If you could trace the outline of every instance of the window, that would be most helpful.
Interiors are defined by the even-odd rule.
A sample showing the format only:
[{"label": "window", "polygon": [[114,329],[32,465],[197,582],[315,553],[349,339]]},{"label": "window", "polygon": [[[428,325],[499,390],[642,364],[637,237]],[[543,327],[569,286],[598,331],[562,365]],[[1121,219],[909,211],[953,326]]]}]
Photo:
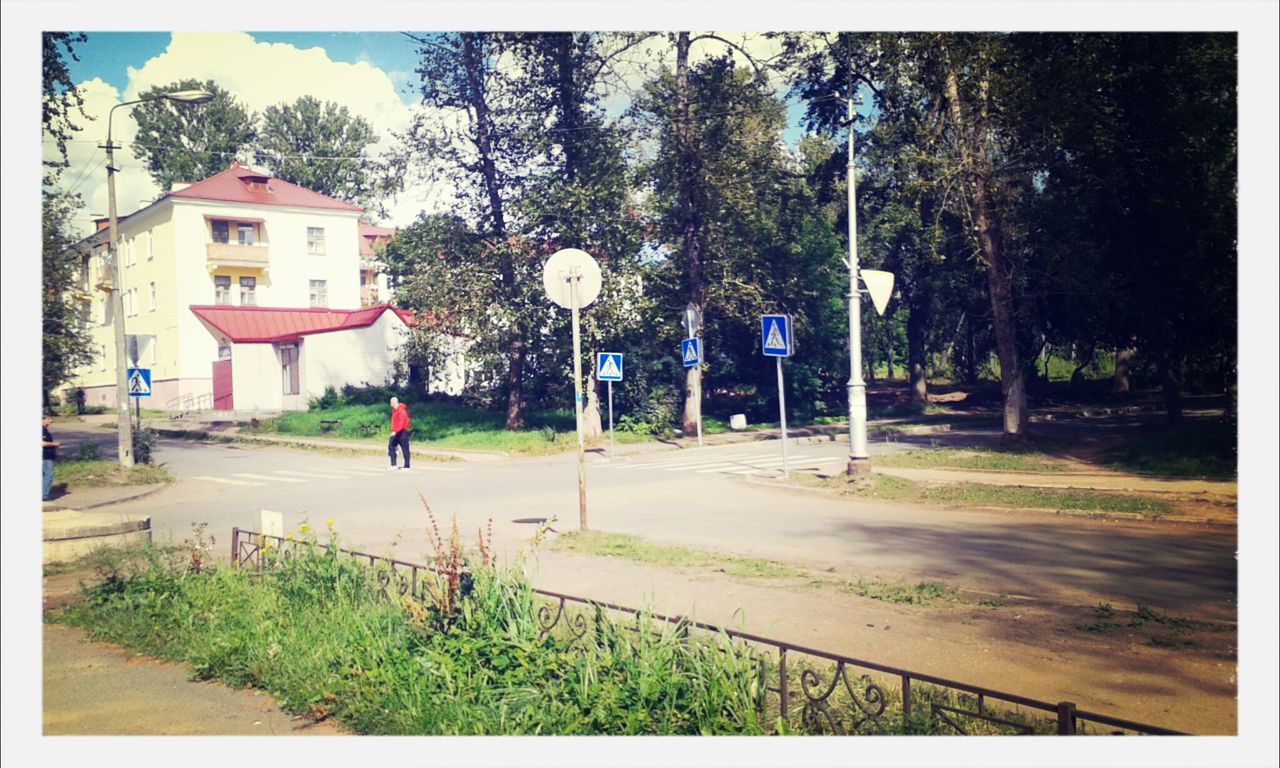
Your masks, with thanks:
[{"label": "window", "polygon": [[100,371],[107,371],[107,349],[106,345],[100,345]]},{"label": "window", "polygon": [[237,226],[237,241],[239,245],[254,245],[255,241],[255,226],[251,223],[239,223]]},{"label": "window", "polygon": [[325,250],[324,229],[320,227],[307,227],[307,251],[309,255],[325,255]]},{"label": "window", "polygon": [[310,280],[310,307],[327,307],[327,282],[324,280]]},{"label": "window", "polygon": [[230,276],[224,275],[214,275],[215,293],[215,304],[222,305],[230,304]]},{"label": "window", "polygon": [[239,278],[240,296],[240,304],[243,306],[256,306],[256,278],[249,276],[243,276]]},{"label": "window", "polygon": [[146,247],[147,261],[152,261],[154,257],[152,231],[148,230],[146,233]]},{"label": "window", "polygon": [[218,221],[216,220],[211,222],[212,226],[212,238],[214,243],[228,243],[229,239],[229,222],[225,221]]},{"label": "window", "polygon": [[154,281],[149,283],[149,311],[153,312],[156,311],[157,305],[157,291],[156,284]]},{"label": "window", "polygon": [[150,355],[150,363],[153,367],[156,364],[158,359],[157,354],[156,336],[151,336],[149,345]]},{"label": "window", "polygon": [[282,370],[282,379],[283,395],[297,395],[299,391],[299,351],[297,345],[284,345],[279,348]]},{"label": "window", "polygon": [[133,243],[133,239],[120,241],[120,247],[122,252],[124,266],[133,266],[135,262]]},{"label": "window", "polygon": [[125,290],[123,298],[124,309],[127,317],[136,316],[137,312],[136,307],[136,287]]}]

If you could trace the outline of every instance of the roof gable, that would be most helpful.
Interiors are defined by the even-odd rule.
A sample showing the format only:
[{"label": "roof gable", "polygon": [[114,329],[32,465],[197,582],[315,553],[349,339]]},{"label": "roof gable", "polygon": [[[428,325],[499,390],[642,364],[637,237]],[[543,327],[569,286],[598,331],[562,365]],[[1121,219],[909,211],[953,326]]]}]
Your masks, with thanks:
[{"label": "roof gable", "polygon": [[230,168],[179,190],[169,191],[168,196],[176,199],[221,201],[257,205],[273,205],[345,211],[360,213],[363,209],[351,203],[339,200],[242,166],[234,160]]},{"label": "roof gable", "polygon": [[280,308],[221,305],[194,305],[189,308],[207,328],[237,343],[265,343],[295,341],[306,335],[352,329],[371,326],[388,310],[405,324],[410,325],[403,315],[387,303],[357,310],[344,310],[321,308]]}]

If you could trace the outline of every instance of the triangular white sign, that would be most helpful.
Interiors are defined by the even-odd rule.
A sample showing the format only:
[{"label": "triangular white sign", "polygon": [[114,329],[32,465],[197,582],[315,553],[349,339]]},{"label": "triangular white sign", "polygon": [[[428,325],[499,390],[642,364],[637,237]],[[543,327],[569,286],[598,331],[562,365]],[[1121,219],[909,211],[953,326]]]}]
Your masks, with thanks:
[{"label": "triangular white sign", "polygon": [[863,269],[859,271],[878,315],[883,315],[888,302],[893,290],[894,280],[894,274],[884,271]]},{"label": "triangular white sign", "polygon": [[698,358],[697,353],[697,345],[692,343],[687,345],[684,357],[684,362],[696,362]]},{"label": "triangular white sign", "polygon": [[605,356],[604,363],[600,370],[599,374],[601,378],[621,378],[622,374],[615,362],[614,356]]},{"label": "triangular white sign", "polygon": [[780,331],[776,320],[770,321],[770,328],[764,345],[766,349],[779,350],[785,351],[787,347]]}]

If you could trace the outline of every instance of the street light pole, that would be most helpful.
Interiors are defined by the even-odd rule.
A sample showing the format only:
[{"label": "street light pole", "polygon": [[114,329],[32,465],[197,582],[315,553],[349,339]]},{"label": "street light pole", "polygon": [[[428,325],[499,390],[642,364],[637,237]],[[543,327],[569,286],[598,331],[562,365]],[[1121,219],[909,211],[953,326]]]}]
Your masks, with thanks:
[{"label": "street light pole", "polygon": [[848,300],[849,319],[850,377],[848,384],[850,450],[847,471],[850,476],[869,474],[871,468],[867,448],[867,412],[865,386],[862,368],[860,294],[858,283],[856,200],[855,139],[854,122],[856,118],[855,108],[855,94],[851,92],[847,95],[848,141],[847,194],[848,198],[849,288]]},{"label": "street light pole", "polygon": [[123,266],[118,259],[118,223],[115,185],[114,146],[112,136],[112,122],[115,110],[121,107],[164,99],[182,103],[203,104],[213,99],[213,94],[204,90],[197,89],[171,92],[146,98],[123,102],[114,106],[109,110],[107,136],[105,148],[108,179],[109,233],[107,262],[111,270],[110,287],[114,334],[118,431],[118,458],[121,465],[127,467],[134,466],[132,423],[128,411],[129,398],[127,384],[126,338],[123,299]]}]

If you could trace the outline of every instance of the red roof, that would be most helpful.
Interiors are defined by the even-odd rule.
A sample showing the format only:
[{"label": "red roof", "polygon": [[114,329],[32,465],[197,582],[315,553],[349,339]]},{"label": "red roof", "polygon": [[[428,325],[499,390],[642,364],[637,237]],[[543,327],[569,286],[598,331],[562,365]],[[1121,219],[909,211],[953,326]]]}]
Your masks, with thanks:
[{"label": "red roof", "polygon": [[230,168],[182,189],[169,192],[169,196],[174,198],[224,201],[258,205],[273,205],[361,212],[359,206],[327,196],[241,166],[234,160]]},{"label": "red roof", "polygon": [[396,234],[397,229],[368,225],[361,223],[359,227],[360,240],[359,247],[360,256],[374,256],[373,245],[379,242],[384,242]]},{"label": "red roof", "polygon": [[322,308],[280,308],[215,305],[194,305],[189,308],[209,329],[238,343],[258,343],[295,341],[305,335],[371,326],[385,311],[390,310],[408,325],[413,325],[412,318],[387,304],[355,310],[345,310]]}]

